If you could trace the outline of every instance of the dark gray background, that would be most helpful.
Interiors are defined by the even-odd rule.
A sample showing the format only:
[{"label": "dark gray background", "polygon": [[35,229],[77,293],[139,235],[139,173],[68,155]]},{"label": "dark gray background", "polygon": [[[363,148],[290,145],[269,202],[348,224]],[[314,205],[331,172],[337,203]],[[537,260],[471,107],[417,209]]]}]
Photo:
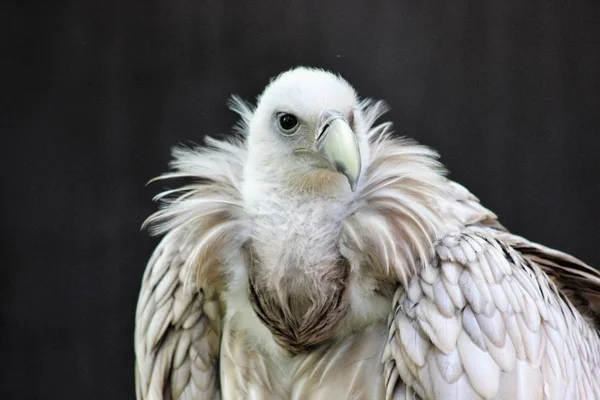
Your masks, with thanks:
[{"label": "dark gray background", "polygon": [[161,189],[161,185],[143,186],[148,179],[166,170],[170,147],[180,142],[201,141],[204,134],[227,132],[236,120],[224,105],[232,92],[253,100],[273,75],[298,64],[326,67],[344,75],[363,96],[387,99],[393,110],[387,117],[395,122],[397,130],[439,150],[453,177],[478,195],[514,232],[567,251],[596,266],[600,265],[599,189],[600,119],[600,7],[598,1],[474,1],[356,1],[244,3],[235,1],[80,0],[68,2],[19,3],[2,7],[5,47],[2,56],[1,126],[3,155],[2,234],[0,398],[128,399],[134,396],[132,343],[134,310],[143,269],[156,240],[139,231],[141,221],[155,209],[150,197]]}]

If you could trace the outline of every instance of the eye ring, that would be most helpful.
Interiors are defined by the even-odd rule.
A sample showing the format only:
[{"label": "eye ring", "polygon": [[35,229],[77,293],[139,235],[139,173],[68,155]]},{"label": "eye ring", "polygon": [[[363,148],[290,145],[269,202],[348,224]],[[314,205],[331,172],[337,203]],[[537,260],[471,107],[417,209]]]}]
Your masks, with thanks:
[{"label": "eye ring", "polygon": [[278,113],[277,116],[277,120],[279,127],[285,135],[289,135],[293,134],[297,129],[299,125],[298,118],[292,114],[288,113]]}]

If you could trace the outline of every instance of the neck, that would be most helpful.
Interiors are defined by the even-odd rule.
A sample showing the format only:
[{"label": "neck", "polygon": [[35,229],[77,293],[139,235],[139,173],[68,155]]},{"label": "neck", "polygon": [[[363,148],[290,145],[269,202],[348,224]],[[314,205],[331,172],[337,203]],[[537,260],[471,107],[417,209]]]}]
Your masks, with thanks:
[{"label": "neck", "polygon": [[347,307],[344,294],[349,271],[348,263],[340,254],[339,243],[343,205],[339,200],[319,198],[305,201],[295,197],[284,199],[271,193],[260,202],[260,212],[255,211],[253,217],[254,225],[250,252],[252,256],[249,274],[249,297],[255,311],[282,347],[293,353],[304,351],[328,339],[333,327],[343,316]]}]

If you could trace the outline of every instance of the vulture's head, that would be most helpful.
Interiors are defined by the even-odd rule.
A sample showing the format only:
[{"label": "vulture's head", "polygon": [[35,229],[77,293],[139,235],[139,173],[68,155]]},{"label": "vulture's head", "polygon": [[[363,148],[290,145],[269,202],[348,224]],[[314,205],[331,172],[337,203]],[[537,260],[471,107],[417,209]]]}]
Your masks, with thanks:
[{"label": "vulture's head", "polygon": [[306,68],[296,68],[280,75],[268,85],[261,96],[249,126],[248,151],[248,161],[245,172],[245,181],[254,188],[272,186],[299,194],[318,195],[333,195],[355,190],[360,179],[365,156],[368,151],[359,102],[354,89],[342,78],[326,71]]},{"label": "vulture's head", "polygon": [[248,152],[244,172],[243,194],[246,210],[253,222],[250,250],[249,286],[250,300],[256,312],[281,344],[293,351],[301,351],[324,341],[333,334],[335,326],[346,313],[349,306],[347,291],[350,263],[342,253],[340,242],[343,221],[350,211],[350,204],[360,184],[368,152],[367,134],[360,104],[354,89],[343,79],[331,73],[317,69],[297,68],[281,74],[266,87],[247,126],[248,134]]}]

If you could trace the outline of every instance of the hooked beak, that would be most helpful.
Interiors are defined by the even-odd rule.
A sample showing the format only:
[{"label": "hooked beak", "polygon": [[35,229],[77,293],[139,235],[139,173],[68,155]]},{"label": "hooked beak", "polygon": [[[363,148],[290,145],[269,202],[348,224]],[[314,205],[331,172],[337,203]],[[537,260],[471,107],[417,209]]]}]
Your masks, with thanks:
[{"label": "hooked beak", "polygon": [[358,142],[356,135],[350,127],[343,115],[335,111],[326,110],[322,115],[323,121],[320,127],[316,143],[317,149],[320,154],[329,161],[336,171],[341,173],[347,177],[351,190],[355,191],[361,170],[361,160]]}]

